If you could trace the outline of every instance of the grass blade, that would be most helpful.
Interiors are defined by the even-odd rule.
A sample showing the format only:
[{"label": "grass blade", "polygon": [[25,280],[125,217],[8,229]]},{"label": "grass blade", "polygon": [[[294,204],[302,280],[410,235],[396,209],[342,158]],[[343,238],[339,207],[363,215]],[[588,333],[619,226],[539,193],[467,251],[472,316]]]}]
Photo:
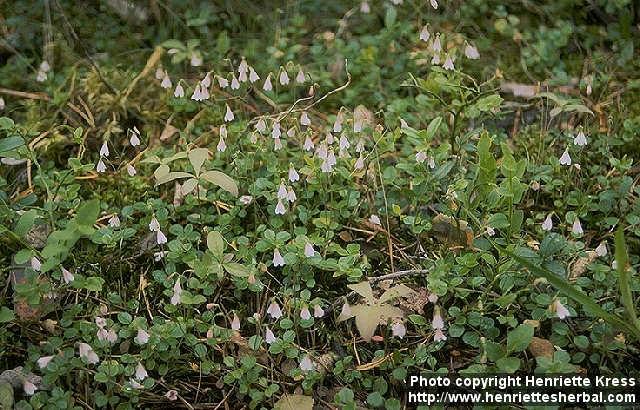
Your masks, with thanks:
[{"label": "grass blade", "polygon": [[544,278],[552,285],[567,296],[585,307],[599,317],[618,329],[622,330],[640,340],[640,329],[626,322],[619,316],[606,311],[599,306],[594,300],[584,293],[576,289],[569,283],[555,273],[545,268],[536,265],[524,258],[515,254],[510,251],[502,249],[502,251],[511,257],[517,262],[528,269],[533,273]]},{"label": "grass blade", "polygon": [[628,256],[626,250],[626,243],[623,230],[621,226],[618,227],[615,237],[615,256],[616,266],[619,276],[619,284],[621,300],[631,323],[640,331],[640,324],[638,321],[636,309],[633,301],[633,297],[630,284],[630,271],[627,266],[628,264]]}]

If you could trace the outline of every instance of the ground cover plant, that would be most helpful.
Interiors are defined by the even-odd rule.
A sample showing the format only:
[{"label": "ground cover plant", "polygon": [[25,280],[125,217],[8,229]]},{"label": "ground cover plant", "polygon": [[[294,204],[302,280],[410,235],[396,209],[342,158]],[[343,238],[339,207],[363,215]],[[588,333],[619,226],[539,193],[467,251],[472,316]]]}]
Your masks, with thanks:
[{"label": "ground cover plant", "polygon": [[638,273],[640,228],[638,62],[636,51],[640,11],[633,1],[573,0],[538,2],[411,0],[236,2],[110,0],[84,2],[47,0],[6,2],[0,4],[0,281],[0,407],[21,409],[236,408],[405,408],[404,381],[408,373],[423,370],[446,373],[570,373],[627,375],[639,367]]}]

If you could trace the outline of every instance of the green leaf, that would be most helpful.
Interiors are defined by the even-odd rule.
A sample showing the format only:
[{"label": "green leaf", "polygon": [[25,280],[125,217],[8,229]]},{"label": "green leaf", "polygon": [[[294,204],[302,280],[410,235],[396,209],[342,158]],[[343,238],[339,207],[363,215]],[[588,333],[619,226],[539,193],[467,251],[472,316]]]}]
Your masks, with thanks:
[{"label": "green leaf", "polygon": [[242,265],[238,263],[225,263],[223,266],[226,271],[235,276],[242,277],[248,277],[250,273],[250,270],[243,265]]},{"label": "green leaf", "polygon": [[564,294],[580,304],[586,309],[615,327],[626,332],[635,338],[640,340],[640,330],[628,323],[617,315],[607,312],[595,301],[587,295],[573,287],[570,283],[556,274],[549,270],[531,262],[509,250],[502,249],[502,252],[508,255],[521,265],[528,269],[533,273],[546,279],[553,286]]},{"label": "green leaf", "polygon": [[199,176],[202,165],[209,155],[209,150],[205,148],[196,148],[188,152],[188,157],[190,162],[194,169],[195,174]]},{"label": "green leaf", "polygon": [[224,241],[222,236],[219,232],[214,230],[208,233],[207,238],[207,246],[214,256],[221,260],[223,255],[224,249]]},{"label": "green leaf", "polygon": [[506,373],[513,373],[520,368],[520,359],[515,357],[506,357],[496,360],[496,364],[500,371]]},{"label": "green leaf", "polygon": [[0,153],[10,151],[14,149],[24,145],[24,141],[22,137],[16,136],[12,136],[14,137],[11,137],[0,139]]},{"label": "green leaf", "polygon": [[0,323],[4,323],[11,322],[15,317],[13,310],[10,309],[4,306],[0,308]]},{"label": "green leaf", "polygon": [[533,337],[534,332],[534,328],[530,325],[526,324],[521,324],[513,330],[508,332],[507,339],[507,350],[510,352],[517,352],[524,351],[529,345]]},{"label": "green leaf", "polygon": [[485,197],[489,193],[496,182],[496,174],[497,170],[496,161],[491,151],[492,140],[487,133],[483,133],[478,143],[477,148],[479,164],[476,180],[476,184],[480,192],[481,197]]},{"label": "green leaf", "polygon": [[79,225],[92,226],[97,220],[100,208],[100,204],[99,200],[95,199],[87,202],[82,205],[78,208],[77,213],[75,219]]},{"label": "green leaf", "polygon": [[238,188],[236,182],[231,178],[225,174],[221,172],[217,171],[207,171],[203,173],[202,172],[201,177],[207,181],[212,183],[229,192],[234,196],[238,196]]},{"label": "green leaf", "polygon": [[190,173],[184,172],[170,172],[168,173],[163,175],[159,178],[156,178],[156,186],[181,178],[192,178],[195,176]]},{"label": "green leaf", "polygon": [[432,119],[427,128],[427,138],[432,139],[435,135],[439,128],[442,122],[442,118],[439,116]]},{"label": "green leaf", "polygon": [[640,323],[639,323],[631,289],[631,279],[628,267],[628,257],[626,249],[626,243],[623,230],[621,225],[618,226],[615,237],[615,256],[616,266],[619,276],[619,284],[621,300],[630,321],[640,332]]},{"label": "green leaf", "polygon": [[14,230],[14,233],[19,236],[22,237],[31,229],[38,215],[37,211],[32,209],[28,211],[21,215],[18,221]]}]

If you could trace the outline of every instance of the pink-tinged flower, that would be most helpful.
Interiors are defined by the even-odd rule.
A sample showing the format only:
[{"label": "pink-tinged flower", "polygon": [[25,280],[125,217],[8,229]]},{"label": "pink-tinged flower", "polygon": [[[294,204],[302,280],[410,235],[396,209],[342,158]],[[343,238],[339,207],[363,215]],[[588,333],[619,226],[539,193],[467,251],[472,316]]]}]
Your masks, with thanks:
[{"label": "pink-tinged flower", "polygon": [[162,80],[162,79],[164,76],[164,69],[163,71],[162,67],[158,67],[155,72],[155,79],[158,80]]},{"label": "pink-tinged flower", "polygon": [[269,73],[263,85],[263,90],[266,91],[271,91],[273,87],[271,81],[271,73]]},{"label": "pink-tinged flower", "polygon": [[274,151],[282,150],[283,146],[281,139],[278,137],[274,139]]},{"label": "pink-tinged flower", "polygon": [[276,121],[276,122],[273,123],[271,135],[274,139],[282,137],[281,136],[281,130],[280,123]]},{"label": "pink-tinged flower", "polygon": [[409,128],[408,124],[404,119],[400,118],[399,123],[400,121],[400,127],[401,129],[405,129]]},{"label": "pink-tinged flower", "polygon": [[238,90],[240,87],[240,83],[234,74],[233,76],[232,74],[231,89],[234,90]]},{"label": "pink-tinged flower", "polygon": [[287,131],[287,137],[292,138],[294,138],[296,134],[296,128],[294,127],[290,127]]},{"label": "pink-tinged flower", "polygon": [[276,338],[273,332],[267,326],[265,333],[265,340],[267,344],[271,344],[275,342],[276,340]]},{"label": "pink-tinged flower", "polygon": [[341,150],[345,150],[349,148],[350,146],[350,144],[346,136],[342,134],[339,140],[339,149]]},{"label": "pink-tinged flower", "polygon": [[172,83],[170,78],[166,72],[161,82],[161,87],[165,89],[171,88],[172,87]]},{"label": "pink-tinged flower", "polygon": [[32,257],[30,261],[31,267],[34,271],[40,271],[41,269],[41,263],[40,261],[36,256]]},{"label": "pink-tinged flower", "polygon": [[222,135],[221,135],[218,143],[216,148],[218,152],[223,152],[226,150],[227,146]]},{"label": "pink-tinged flower", "polygon": [[305,371],[309,371],[314,370],[315,366],[313,362],[308,355],[305,355],[301,361],[300,362],[299,366],[301,370]]},{"label": "pink-tinged flower", "polygon": [[372,214],[369,219],[369,222],[376,225],[381,225],[381,221],[378,215],[374,214]]},{"label": "pink-tinged flower", "polygon": [[606,256],[608,252],[605,240],[596,247],[595,252],[597,256],[602,257]]},{"label": "pink-tinged flower", "polygon": [[104,173],[106,170],[106,166],[103,160],[101,159],[100,159],[96,166],[96,171],[99,173]]},{"label": "pink-tinged flower", "polygon": [[108,333],[107,329],[103,328],[99,328],[99,329],[96,334],[98,340],[101,341],[106,341],[108,338]]},{"label": "pink-tinged flower", "polygon": [[401,322],[394,322],[391,327],[392,333],[393,336],[402,339],[406,334],[406,329],[405,325]]},{"label": "pink-tinged flower", "polygon": [[219,76],[215,76],[216,80],[217,79],[219,86],[219,87],[223,89],[228,87],[229,86],[229,82],[226,78]]},{"label": "pink-tinged flower", "polygon": [[281,183],[277,192],[277,198],[280,199],[285,199],[287,196],[287,191],[286,186],[282,180]]},{"label": "pink-tinged flower", "polygon": [[416,153],[415,158],[418,163],[422,163],[426,161],[427,157],[427,154],[423,151],[418,151],[420,152]]},{"label": "pink-tinged flower", "polygon": [[95,324],[101,329],[106,327],[107,325],[107,321],[103,317],[97,316],[96,316],[94,320],[95,320]]},{"label": "pink-tinged flower", "polygon": [[440,63],[440,58],[439,54],[434,54],[432,58],[431,63],[433,65],[439,65]]},{"label": "pink-tinged flower", "polygon": [[548,231],[552,230],[553,226],[553,221],[551,215],[552,214],[549,214],[542,223],[541,226],[544,231]]},{"label": "pink-tinged flower", "polygon": [[433,304],[437,303],[438,299],[438,295],[430,292],[427,297],[428,301]]},{"label": "pink-tinged flower", "polygon": [[128,164],[126,168],[127,170],[128,175],[132,177],[136,175],[136,170],[133,165],[129,164]]},{"label": "pink-tinged flower", "polygon": [[158,230],[157,233],[157,244],[159,245],[166,244],[167,242],[167,238],[164,233],[160,230]]},{"label": "pink-tinged flower", "polygon": [[438,8],[438,4],[436,0],[430,0],[430,3],[433,8],[436,9]]},{"label": "pink-tinged flower", "polygon": [[315,256],[315,251],[312,243],[308,242],[305,243],[304,251],[304,255],[307,257],[311,257]]},{"label": "pink-tinged flower", "polygon": [[256,72],[253,68],[254,67],[249,67],[249,81],[252,83],[254,83],[260,79],[259,75]]},{"label": "pink-tinged flower", "polygon": [[239,331],[240,329],[240,320],[236,313],[234,313],[233,318],[231,324],[231,329],[235,331]]},{"label": "pink-tinged flower", "polygon": [[426,42],[428,41],[430,37],[430,33],[426,24],[425,26],[423,26],[420,32],[419,37],[420,40]]},{"label": "pink-tinged flower", "polygon": [[435,38],[432,44],[431,45],[431,51],[437,54],[438,52],[439,54],[442,50],[441,40],[440,37],[440,33],[437,33]]},{"label": "pink-tinged flower", "polygon": [[312,317],[310,312],[308,308],[306,307],[304,307],[300,312],[300,318],[304,320],[308,320]]},{"label": "pink-tinged flower", "polygon": [[41,82],[42,82],[46,81],[47,77],[47,73],[41,70],[40,70],[37,72],[36,81]]},{"label": "pink-tinged flower", "polygon": [[284,86],[289,84],[290,81],[287,73],[286,70],[282,69],[281,68],[279,79],[280,84]]},{"label": "pink-tinged flower", "polygon": [[201,83],[197,83],[194,89],[194,91],[191,97],[192,100],[197,101],[201,101],[203,100],[202,95],[202,88],[200,84]]},{"label": "pink-tinged flower", "polygon": [[300,179],[299,175],[293,166],[290,166],[288,173],[288,178],[290,182],[295,182],[299,180]]},{"label": "pink-tinged flower", "polygon": [[339,112],[338,115],[337,115],[333,125],[333,132],[336,133],[340,133],[342,130],[342,117]]},{"label": "pink-tinged flower", "polygon": [[200,84],[201,98],[202,100],[206,100],[210,98],[210,95],[208,87],[204,86],[201,82]]},{"label": "pink-tinged flower", "polygon": [[235,117],[234,114],[228,105],[227,103],[226,106],[226,111],[224,119],[227,122],[233,121]]},{"label": "pink-tinged flower", "polygon": [[442,329],[436,329],[434,333],[434,341],[438,342],[441,341],[446,341],[447,339]]},{"label": "pink-tinged flower", "polygon": [[562,165],[570,166],[572,162],[571,158],[567,150],[565,150],[559,160],[559,163]]},{"label": "pink-tinged flower", "polygon": [[85,343],[79,343],[79,356],[87,361],[87,363],[91,364],[95,364],[99,362],[99,358],[90,345],[89,345]]},{"label": "pink-tinged flower", "polygon": [[253,200],[252,196],[244,195],[240,197],[239,200],[242,205],[249,205],[252,201]]},{"label": "pink-tinged flower", "polygon": [[281,199],[278,199],[277,206],[276,204],[275,210],[275,214],[278,215],[284,215],[286,212],[286,210],[283,203]]},{"label": "pink-tinged flower", "polygon": [[560,319],[564,319],[568,317],[570,317],[570,313],[568,309],[557,299],[551,304],[553,305],[549,308],[554,312],[555,312],[558,318]]},{"label": "pink-tinged flower", "polygon": [[440,330],[444,329],[444,322],[440,312],[440,308],[439,306],[435,306],[434,311],[432,322],[432,328],[435,329],[440,329]]},{"label": "pink-tinged flower", "polygon": [[22,386],[25,393],[25,394],[30,396],[34,394],[37,389],[36,385],[30,381],[26,379],[23,382],[23,386]]},{"label": "pink-tinged flower", "polygon": [[260,118],[257,122],[255,126],[255,128],[258,132],[263,133],[266,131],[266,123],[263,118]]},{"label": "pink-tinged flower", "polygon": [[360,156],[356,161],[354,165],[354,169],[357,170],[363,169],[364,167],[364,157]]},{"label": "pink-tinged flower", "polygon": [[141,381],[148,377],[148,374],[145,368],[142,364],[143,363],[139,362],[136,367],[135,370],[135,377],[136,379]]},{"label": "pink-tinged flower", "polygon": [[139,146],[141,143],[139,136],[139,133],[138,133],[134,131],[132,133],[131,131],[131,136],[129,141],[131,146]]},{"label": "pink-tinged flower", "polygon": [[495,231],[493,227],[487,225],[486,230],[487,235],[491,237],[495,235]]},{"label": "pink-tinged flower", "polygon": [[45,357],[40,357],[36,362],[40,369],[42,369],[46,368],[51,361],[54,357],[55,356],[43,356]]},{"label": "pink-tinged flower", "polygon": [[467,44],[465,48],[465,56],[469,59],[479,59],[480,57],[479,53],[476,47],[469,44]]},{"label": "pink-tinged flower", "polygon": [[447,70],[454,70],[454,66],[453,61],[450,56],[450,55],[447,54],[447,56],[443,65],[443,68]]},{"label": "pink-tinged flower", "polygon": [[270,315],[273,319],[278,319],[282,316],[282,312],[280,307],[279,304],[274,301],[269,305],[267,310],[266,313]]},{"label": "pink-tinged flower", "polygon": [[429,168],[434,169],[436,165],[435,162],[434,158],[433,157],[429,157],[428,160],[428,164]]},{"label": "pink-tinged flower", "polygon": [[207,72],[205,76],[200,82],[203,85],[201,86],[207,87],[207,88],[211,86],[212,81],[211,76],[211,72]]},{"label": "pink-tinged flower", "polygon": [[206,333],[206,338],[209,339],[213,338],[214,337],[214,333],[212,328],[209,328]]},{"label": "pink-tinged flower", "polygon": [[108,221],[109,226],[113,228],[117,228],[121,226],[120,225],[121,222],[118,216],[114,214]]},{"label": "pink-tinged flower", "polygon": [[587,139],[583,131],[580,131],[574,139],[574,145],[582,146],[586,146],[587,144]]},{"label": "pink-tinged flower", "polygon": [[305,140],[303,148],[305,151],[309,151],[313,150],[314,146],[314,144],[312,138],[309,136],[307,136]]},{"label": "pink-tinged flower", "polygon": [[285,265],[285,261],[283,257],[280,253],[278,249],[276,248],[273,253],[273,266],[276,267],[283,266]]},{"label": "pink-tinged flower", "polygon": [[113,329],[109,329],[106,333],[106,339],[109,343],[113,344],[117,342],[118,338],[117,334]]},{"label": "pink-tinged flower", "polygon": [[366,14],[370,13],[370,6],[367,0],[363,0],[360,5],[360,12],[364,14]]},{"label": "pink-tinged flower", "polygon": [[160,230],[160,225],[158,221],[155,217],[152,217],[152,218],[149,224],[148,225],[149,229],[151,232],[155,232]]},{"label": "pink-tinged flower", "polygon": [[173,294],[171,298],[170,303],[173,305],[178,305],[181,301],[182,288],[181,287],[180,278],[177,278],[175,283],[173,287]]},{"label": "pink-tinged flower", "polygon": [[146,330],[142,329],[138,329],[136,337],[134,338],[134,342],[140,345],[142,345],[148,343],[150,335],[149,334]]},{"label": "pink-tinged flower", "polygon": [[354,133],[358,133],[361,132],[364,126],[363,121],[361,120],[354,120],[353,127],[353,131]]},{"label": "pink-tinged flower", "polygon": [[287,190],[287,200],[292,203],[296,201],[297,197],[292,187],[288,187]]},{"label": "pink-tinged flower", "polygon": [[168,252],[169,251],[157,251],[159,252],[154,252],[153,257],[154,255],[154,261],[158,262],[159,261],[165,257]]},{"label": "pink-tinged flower", "polygon": [[300,117],[300,124],[304,126],[309,126],[311,123],[310,119],[306,111],[303,111]]},{"label": "pink-tinged flower", "polygon": [[144,386],[134,379],[132,378],[131,377],[128,383],[129,383],[129,387],[133,389],[139,390],[144,388]]},{"label": "pink-tinged flower", "polygon": [[324,316],[325,314],[325,312],[319,304],[315,304],[317,305],[314,305],[314,309],[313,316],[317,318],[320,318]]},{"label": "pink-tinged flower", "polygon": [[176,401],[178,397],[178,392],[175,390],[171,389],[166,392],[165,397],[170,401]]},{"label": "pink-tinged flower", "polygon": [[573,223],[572,228],[572,233],[576,235],[582,235],[583,233],[583,231],[579,218],[576,217]]}]

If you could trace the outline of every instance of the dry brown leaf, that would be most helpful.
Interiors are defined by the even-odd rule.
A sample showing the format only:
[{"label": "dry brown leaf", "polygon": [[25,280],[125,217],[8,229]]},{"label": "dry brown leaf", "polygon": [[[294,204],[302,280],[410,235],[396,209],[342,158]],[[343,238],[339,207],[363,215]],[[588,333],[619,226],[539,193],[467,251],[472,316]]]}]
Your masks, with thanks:
[{"label": "dry brown leaf", "polygon": [[553,344],[549,340],[542,338],[537,337],[533,337],[528,347],[529,350],[534,357],[543,357],[552,358],[555,350]]},{"label": "dry brown leaf", "polygon": [[432,233],[439,241],[451,247],[456,246],[460,246],[469,248],[473,248],[473,243],[474,235],[473,230],[469,227],[467,222],[463,220],[456,220],[455,218],[442,214],[438,214],[432,221]]}]

